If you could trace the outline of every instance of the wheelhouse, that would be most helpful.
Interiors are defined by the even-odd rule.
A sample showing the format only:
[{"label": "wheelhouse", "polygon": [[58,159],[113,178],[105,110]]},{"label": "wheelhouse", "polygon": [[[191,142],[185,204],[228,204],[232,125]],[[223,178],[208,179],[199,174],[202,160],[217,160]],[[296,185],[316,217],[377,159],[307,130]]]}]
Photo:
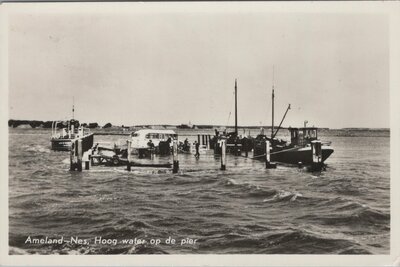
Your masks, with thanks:
[{"label": "wheelhouse", "polygon": [[313,141],[318,139],[318,128],[314,127],[305,127],[303,128],[289,128],[290,133],[291,137],[291,144],[294,145],[300,146],[304,146],[311,143]]}]

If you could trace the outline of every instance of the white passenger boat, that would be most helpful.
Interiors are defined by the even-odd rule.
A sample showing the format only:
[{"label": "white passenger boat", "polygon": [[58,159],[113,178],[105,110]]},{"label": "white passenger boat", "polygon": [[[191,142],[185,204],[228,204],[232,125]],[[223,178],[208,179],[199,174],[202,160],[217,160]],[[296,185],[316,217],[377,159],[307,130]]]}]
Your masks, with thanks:
[{"label": "white passenger boat", "polygon": [[[51,144],[51,149],[58,151],[70,151],[72,143],[71,141],[75,139],[82,138],[83,142],[84,149],[89,148],[93,146],[93,133],[91,133],[89,129],[85,128],[79,124],[79,122],[75,120],[69,120],[71,121],[64,122],[58,121],[54,121],[52,125]],[[59,124],[66,125],[66,127],[59,128]]]},{"label": "white passenger boat", "polygon": [[149,150],[154,150],[155,153],[168,154],[167,150],[172,146],[172,139],[178,139],[178,136],[175,131],[171,130],[165,130],[145,129],[134,131],[131,135],[132,141],[132,147],[133,153],[139,153],[139,155]]}]

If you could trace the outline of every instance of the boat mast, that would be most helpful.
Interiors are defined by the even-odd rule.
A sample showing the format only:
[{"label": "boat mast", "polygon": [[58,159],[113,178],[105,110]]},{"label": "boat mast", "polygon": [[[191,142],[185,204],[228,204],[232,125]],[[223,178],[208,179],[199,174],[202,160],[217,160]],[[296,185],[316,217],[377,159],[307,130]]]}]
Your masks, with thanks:
[{"label": "boat mast", "polygon": [[273,66],[273,76],[272,91],[272,123],[271,136],[271,140],[274,136],[274,64]]},{"label": "boat mast", "polygon": [[235,79],[235,136],[238,136],[237,119],[237,79]]},{"label": "boat mast", "polygon": [[72,113],[72,118],[74,121],[74,98],[73,96],[73,100]]}]

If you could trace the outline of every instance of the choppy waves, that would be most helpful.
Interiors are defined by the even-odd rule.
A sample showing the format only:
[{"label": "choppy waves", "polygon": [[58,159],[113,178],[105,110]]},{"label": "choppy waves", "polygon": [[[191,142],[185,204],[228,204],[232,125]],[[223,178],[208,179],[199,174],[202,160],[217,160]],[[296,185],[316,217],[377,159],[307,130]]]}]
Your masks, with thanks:
[{"label": "choppy waves", "polygon": [[[229,158],[227,172],[219,171],[219,160],[205,153],[197,160],[190,156],[182,156],[180,173],[174,175],[168,170],[146,169],[135,169],[128,174],[124,168],[96,168],[80,173],[69,173],[68,168],[68,153],[50,151],[47,135],[15,134],[10,136],[10,143],[14,149],[10,150],[9,181],[9,254],[181,254],[190,253],[237,254],[252,253],[275,254],[384,254],[389,252],[390,216],[388,138],[381,137],[371,153],[371,140],[366,137],[359,138],[356,143],[343,137],[331,137],[336,151],[328,161],[327,172],[316,174],[286,166],[280,166],[275,170],[265,170],[262,163],[241,158]],[[94,237],[122,240],[126,238],[161,239],[172,237],[178,240],[189,238],[198,240],[194,245],[138,244],[94,245]],[[78,236],[90,241],[89,245],[64,243],[57,245],[24,243],[28,237],[65,237]],[[372,157],[381,159],[373,167],[365,163]]]}]

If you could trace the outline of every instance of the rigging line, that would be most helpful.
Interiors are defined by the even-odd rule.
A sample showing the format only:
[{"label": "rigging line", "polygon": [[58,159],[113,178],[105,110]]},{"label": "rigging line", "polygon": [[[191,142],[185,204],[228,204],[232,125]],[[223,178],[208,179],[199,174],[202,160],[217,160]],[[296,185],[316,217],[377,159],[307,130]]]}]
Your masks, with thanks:
[{"label": "rigging line", "polygon": [[229,113],[226,125],[229,125],[230,118],[231,114],[231,112],[229,112]]},{"label": "rigging line", "polygon": [[289,104],[280,123],[278,127],[272,137],[273,138],[275,137],[280,129],[283,122],[288,112],[291,108],[291,105]]},{"label": "rigging line", "polygon": [[228,120],[227,121],[226,126],[229,126],[229,123],[233,107],[234,103],[233,104],[234,96],[235,92],[233,92],[231,100],[231,106],[230,111],[228,116]]}]

